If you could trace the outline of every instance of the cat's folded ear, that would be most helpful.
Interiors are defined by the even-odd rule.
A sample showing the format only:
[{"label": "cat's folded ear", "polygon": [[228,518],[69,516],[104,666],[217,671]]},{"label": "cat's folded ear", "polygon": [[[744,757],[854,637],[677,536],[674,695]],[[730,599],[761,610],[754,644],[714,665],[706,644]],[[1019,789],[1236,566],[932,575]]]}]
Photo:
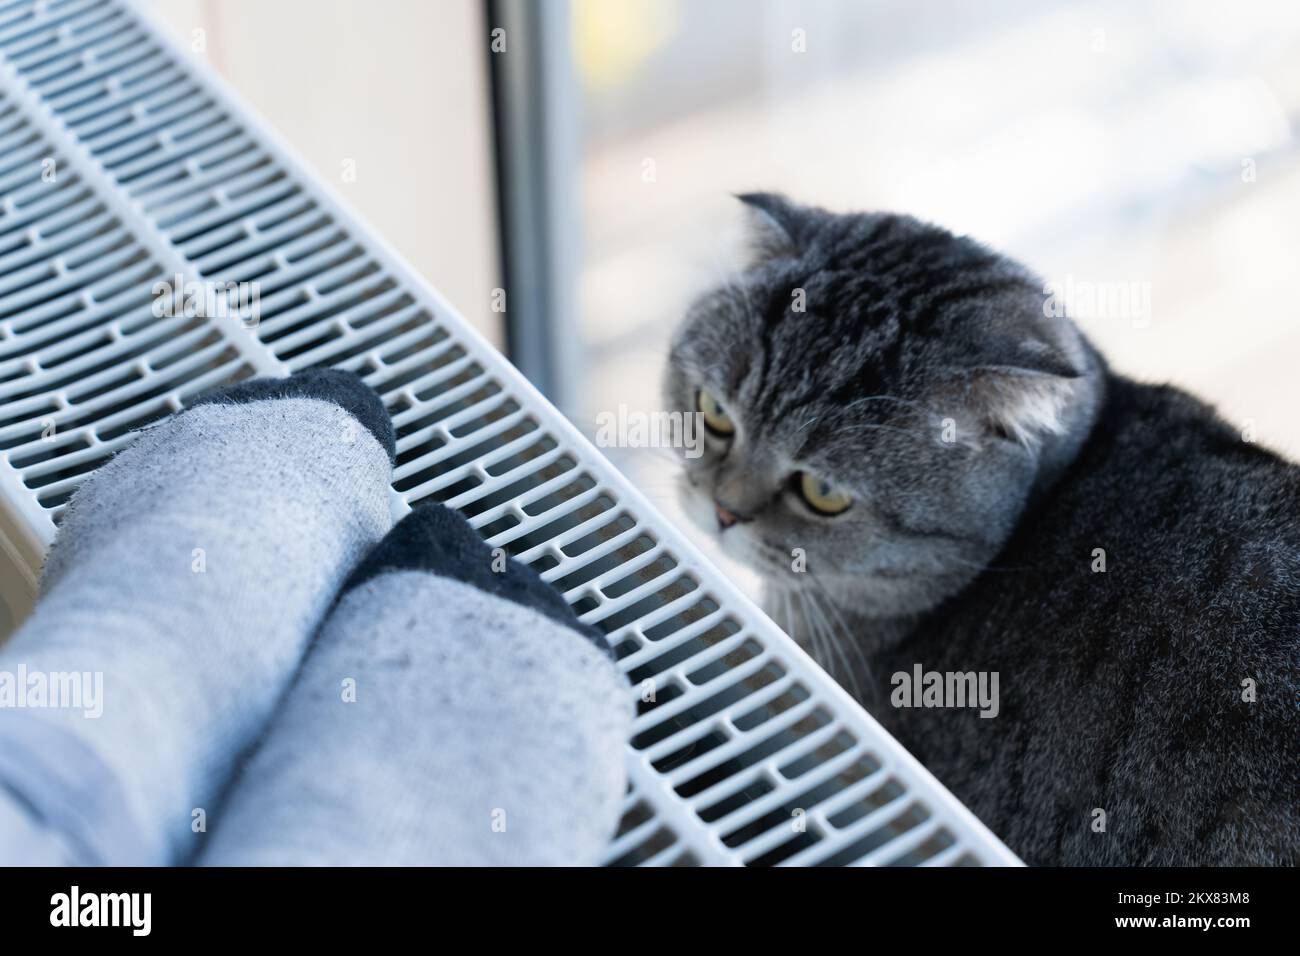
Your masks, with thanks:
[{"label": "cat's folded ear", "polygon": [[[963,367],[970,369],[999,369],[1014,373],[1028,373],[1065,379],[1076,379],[1084,374],[1078,363],[1067,356],[1065,348],[1048,340],[1047,336],[1029,328],[1013,328],[1000,335],[987,336],[979,343],[968,346]],[[1078,336],[1071,326],[1062,330],[1074,338]]]},{"label": "cat's folded ear", "polygon": [[1046,437],[1066,432],[1066,412],[1074,402],[1081,379],[1065,378],[1022,369],[994,367],[968,370],[967,406],[975,415],[986,434],[1018,442],[1027,447],[1034,447]]},{"label": "cat's folded ear", "polygon": [[1084,371],[1059,347],[1036,334],[986,342],[984,347],[974,350],[961,370],[965,404],[988,434],[1033,447],[1048,436],[1065,432],[1068,411],[1078,399],[1085,384]]},{"label": "cat's folded ear", "polygon": [[764,192],[736,194],[737,199],[745,205],[747,215],[748,265],[755,265],[775,259],[792,257],[799,254],[801,237],[804,232],[809,211],[779,194]]}]

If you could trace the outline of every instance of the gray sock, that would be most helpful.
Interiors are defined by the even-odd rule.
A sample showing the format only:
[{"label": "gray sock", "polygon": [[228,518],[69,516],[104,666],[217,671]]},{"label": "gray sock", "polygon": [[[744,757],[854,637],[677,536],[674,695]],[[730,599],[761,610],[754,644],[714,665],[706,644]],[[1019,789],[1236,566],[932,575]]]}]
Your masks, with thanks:
[{"label": "gray sock", "polygon": [[[94,475],[75,494],[43,571],[41,598],[32,616],[0,653],[0,672],[55,681],[73,674],[61,701],[0,708],[0,752],[23,757],[0,762],[0,824],[12,830],[25,818],[48,833],[21,841],[28,849],[61,847],[61,861],[88,864],[161,864],[189,858],[240,753],[255,740],[295,672],[308,641],[353,565],[391,526],[389,490],[393,430],[378,396],[349,373],[322,370],[282,380],[257,380],[213,395],[147,432]],[[9,859],[19,843],[0,831],[0,863],[60,862],[56,859]],[[67,707],[74,684],[84,695],[102,681],[102,699]]]},{"label": "gray sock", "polygon": [[585,865],[598,863],[617,825],[626,784],[624,756],[633,710],[630,687],[614,665],[603,636],[578,623],[559,595],[522,565],[498,559],[458,515],[431,503],[408,515],[361,565],[325,624],[267,737],[236,783],[199,863],[210,865]]}]

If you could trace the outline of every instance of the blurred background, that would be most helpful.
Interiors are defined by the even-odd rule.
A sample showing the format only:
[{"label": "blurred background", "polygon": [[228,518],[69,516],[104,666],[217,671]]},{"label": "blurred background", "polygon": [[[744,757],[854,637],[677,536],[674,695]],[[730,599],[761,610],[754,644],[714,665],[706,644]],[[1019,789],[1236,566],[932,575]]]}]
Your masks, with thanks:
[{"label": "blurred background", "polygon": [[[1290,0],[1119,2],[908,0],[437,0],[152,0],[177,40],[225,76],[343,196],[590,435],[601,411],[656,409],[667,340],[688,299],[730,269],[740,217],[731,193],[766,188],[830,208],[902,210],[978,237],[1021,259],[1063,290],[1083,326],[1119,368],[1146,380],[1172,381],[1196,391],[1263,443],[1300,458],[1300,311],[1289,293],[1300,255],[1300,3]],[[658,506],[674,517],[670,455],[648,449],[605,449]],[[1120,313],[1093,306],[1087,296],[1100,289],[1133,296]],[[507,290],[506,311],[493,310],[495,289]]]}]

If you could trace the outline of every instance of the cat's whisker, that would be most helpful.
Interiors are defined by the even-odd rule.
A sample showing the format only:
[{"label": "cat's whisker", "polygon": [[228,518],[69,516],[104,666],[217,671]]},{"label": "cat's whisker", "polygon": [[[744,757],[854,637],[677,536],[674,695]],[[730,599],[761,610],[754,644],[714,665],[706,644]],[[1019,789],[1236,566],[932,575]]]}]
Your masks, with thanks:
[{"label": "cat's whisker", "polygon": [[844,407],[846,412],[866,403],[876,401],[889,401],[904,405],[937,416],[942,417],[935,409],[918,401],[903,398],[896,396],[883,394],[863,397],[854,400]]},{"label": "cat's whisker", "polygon": [[791,590],[791,595],[797,599],[801,609],[801,617],[806,625],[812,648],[812,655],[827,672],[838,681],[839,679],[835,672],[837,663],[833,650],[833,644],[828,638],[824,629],[824,616],[813,614],[813,607],[807,593]]},{"label": "cat's whisker", "polygon": [[872,671],[856,635],[852,631],[844,620],[833,597],[815,577],[809,576],[808,580],[821,594],[826,604],[839,625],[845,641],[860,665],[862,673],[869,683],[873,681]]},{"label": "cat's whisker", "polygon": [[861,701],[862,693],[857,678],[844,647],[846,641],[851,643],[850,635],[840,635],[837,631],[827,612],[826,602],[819,600],[815,592],[809,595],[827,630],[829,643],[843,666],[844,676],[841,682]]},{"label": "cat's whisker", "polygon": [[790,598],[788,592],[784,591],[780,591],[775,593],[781,603],[780,607],[781,615],[784,619],[784,623],[777,622],[787,634],[793,636],[794,626],[794,617]]},{"label": "cat's whisker", "polygon": [[806,639],[808,645],[806,649],[820,664],[823,657],[815,628],[807,613],[801,596],[796,590],[785,590],[784,592],[791,611],[791,632],[793,637],[795,605],[798,605],[799,622],[801,626],[798,636]]}]

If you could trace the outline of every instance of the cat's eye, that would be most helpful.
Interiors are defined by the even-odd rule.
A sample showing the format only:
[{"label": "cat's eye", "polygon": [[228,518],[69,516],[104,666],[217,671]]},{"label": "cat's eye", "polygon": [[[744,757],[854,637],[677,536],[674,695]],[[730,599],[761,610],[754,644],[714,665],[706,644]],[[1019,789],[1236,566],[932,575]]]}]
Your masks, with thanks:
[{"label": "cat's eye", "polygon": [[720,436],[731,436],[735,431],[735,425],[723,406],[707,390],[699,389],[697,393],[697,408],[702,413],[705,424],[711,431]]},{"label": "cat's eye", "polygon": [[802,472],[799,477],[799,491],[803,498],[814,511],[826,515],[837,515],[847,510],[852,503],[852,497],[848,492],[813,474]]}]

